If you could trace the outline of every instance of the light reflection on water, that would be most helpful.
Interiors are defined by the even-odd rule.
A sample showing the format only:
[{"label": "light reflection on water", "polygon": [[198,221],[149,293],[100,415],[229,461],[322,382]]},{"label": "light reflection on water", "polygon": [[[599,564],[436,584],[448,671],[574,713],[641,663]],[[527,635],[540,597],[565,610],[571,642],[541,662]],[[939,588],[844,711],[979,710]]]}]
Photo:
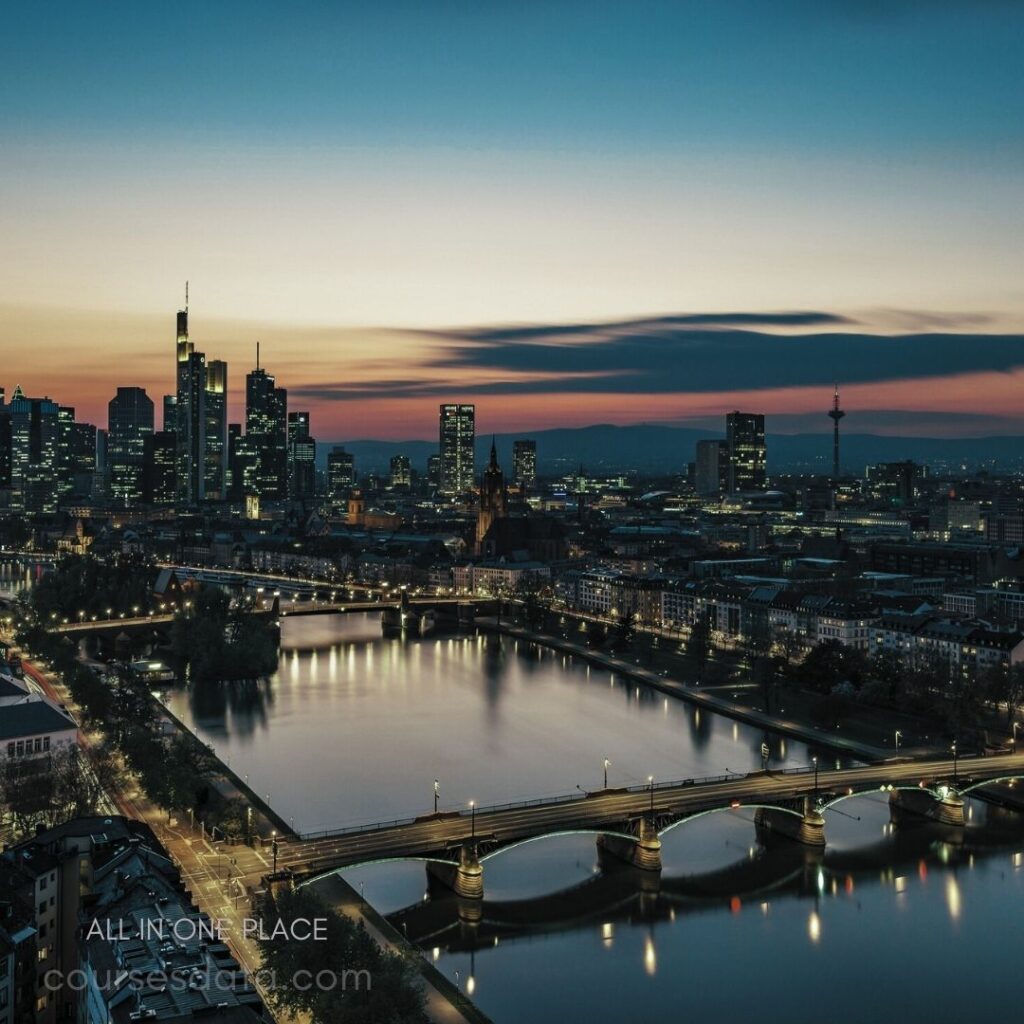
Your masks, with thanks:
[{"label": "light reflection on water", "polygon": [[[1020,914],[1024,892],[1024,819],[974,802],[976,824],[964,831],[932,825],[901,826],[882,836],[878,820],[889,812],[882,796],[847,801],[847,818],[827,811],[827,829],[835,827],[836,843],[821,854],[788,843],[767,850],[758,843],[753,824],[736,814],[713,815],[666,835],[662,878],[637,881],[631,899],[593,875],[594,838],[576,835],[523,846],[485,863],[485,901],[475,920],[457,915],[424,944],[425,952],[448,977],[474,978],[474,1000],[499,1024],[553,1024],[568,1017],[599,1022],[631,1020],[639,1004],[647,1015],[689,1016],[698,1021],[725,1022],[760,1014],[772,1020],[855,1022],[874,1020],[928,1021],[967,1020],[1013,1012],[1016,997],[1007,983],[1024,948]],[[399,927],[416,927],[420,908],[427,909],[423,865],[352,868],[344,875]],[[572,903],[572,893],[585,891],[594,897],[588,914]],[[440,907],[459,903],[437,892],[431,899]],[[730,896],[729,884],[754,887]]]},{"label": "light reflection on water", "polygon": [[761,741],[771,744],[774,766],[807,764],[807,748],[696,709],[663,694],[566,657],[505,639],[458,635],[410,642],[382,638],[376,614],[284,619],[280,669],[268,684],[208,686],[199,692],[176,691],[168,698],[171,709],[196,729],[287,818],[305,831],[416,815],[432,809],[434,778],[441,780],[441,807],[464,808],[474,799],[480,806],[601,788],[604,758],[610,758],[609,785],[643,785],[651,774],[660,781],[747,771],[761,767]]}]

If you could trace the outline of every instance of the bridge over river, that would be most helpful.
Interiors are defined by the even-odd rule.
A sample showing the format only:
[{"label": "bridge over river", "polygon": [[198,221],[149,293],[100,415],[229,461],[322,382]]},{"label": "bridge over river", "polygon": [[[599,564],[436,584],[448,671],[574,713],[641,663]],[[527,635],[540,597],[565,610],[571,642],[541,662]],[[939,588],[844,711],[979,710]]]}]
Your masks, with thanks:
[{"label": "bridge over river", "polygon": [[661,870],[661,837],[703,815],[741,807],[753,809],[758,828],[816,848],[826,845],[824,811],[862,793],[886,791],[894,813],[929,819],[954,827],[964,826],[964,797],[981,789],[988,798],[999,799],[1000,792],[989,787],[1024,777],[1024,753],[973,759],[952,759],[894,762],[820,771],[817,767],[656,783],[507,805],[436,814],[274,841],[273,876],[304,883],[347,866],[393,860],[423,859],[431,876],[465,898],[483,898],[483,864],[517,845],[559,835],[593,833],[602,852],[648,872]]}]

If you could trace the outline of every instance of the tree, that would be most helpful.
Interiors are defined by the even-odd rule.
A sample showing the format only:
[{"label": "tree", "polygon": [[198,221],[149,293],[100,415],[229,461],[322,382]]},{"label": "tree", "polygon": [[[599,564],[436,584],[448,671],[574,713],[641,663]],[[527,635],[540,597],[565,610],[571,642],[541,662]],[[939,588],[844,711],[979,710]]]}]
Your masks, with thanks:
[{"label": "tree", "polygon": [[15,832],[22,836],[30,836],[39,825],[47,829],[73,817],[100,813],[105,793],[113,781],[115,770],[112,756],[104,752],[97,752],[90,762],[75,745],[57,748],[46,756],[19,760],[7,760],[0,771],[0,801],[11,816]]},{"label": "tree", "polygon": [[[317,895],[306,887],[277,894],[270,907],[273,919],[263,925],[268,937],[260,940],[263,968],[281,980],[270,997],[279,1008],[294,1015],[308,1014],[315,1024],[426,1024],[424,989],[413,965],[401,955],[381,949],[363,926],[347,915],[335,912]],[[326,933],[326,941],[301,941],[273,936],[273,927],[279,919],[290,935],[290,925],[298,919],[322,919]],[[301,971],[308,972],[304,977],[315,977],[322,971],[336,980],[335,986],[298,986],[287,983]]]},{"label": "tree", "polygon": [[868,665],[867,656],[858,649],[849,647],[834,639],[829,639],[818,644],[809,652],[800,669],[800,675],[809,688],[825,693],[830,693],[839,682],[848,682],[859,688],[867,675]]},{"label": "tree", "polygon": [[710,612],[703,612],[698,617],[691,628],[690,635],[686,642],[686,652],[697,664],[699,668],[703,670],[709,658],[712,646],[712,628]]}]

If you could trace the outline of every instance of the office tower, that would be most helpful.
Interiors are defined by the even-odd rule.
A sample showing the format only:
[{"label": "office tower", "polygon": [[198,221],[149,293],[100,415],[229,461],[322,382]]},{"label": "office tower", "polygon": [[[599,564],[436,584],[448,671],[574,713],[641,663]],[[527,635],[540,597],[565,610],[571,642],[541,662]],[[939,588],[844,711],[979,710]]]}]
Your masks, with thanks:
[{"label": "office tower", "polygon": [[292,499],[301,501],[315,497],[316,489],[316,441],[310,434],[310,416],[308,411],[289,412],[287,418],[289,495]]},{"label": "office tower", "polygon": [[177,361],[177,388],[174,406],[175,412],[177,501],[182,504],[191,504],[203,500],[205,488],[205,465],[206,393],[207,375],[205,355],[195,351],[188,332],[188,292],[186,284],[186,306],[177,315],[176,357]]},{"label": "office tower", "polygon": [[728,449],[728,489],[730,493],[764,490],[767,484],[764,415],[735,411],[726,415],[726,430]]},{"label": "office tower", "polygon": [[93,493],[97,462],[97,428],[92,424],[76,422],[72,424],[69,445],[69,466],[71,481],[71,494],[89,498]]},{"label": "office tower", "polygon": [[287,391],[277,387],[275,378],[260,367],[257,346],[257,367],[246,376],[246,440],[255,457],[252,470],[244,485],[246,494],[253,494],[264,500],[284,500],[288,495]]},{"label": "office tower", "polygon": [[845,416],[845,412],[840,408],[838,384],[835,385],[833,408],[828,411],[828,415],[834,422],[833,443],[833,466],[832,477],[833,483],[838,480],[840,471],[840,434],[839,421]]},{"label": "office tower", "polygon": [[164,395],[162,409],[162,431],[174,434],[177,424],[177,410],[176,406],[177,400],[177,395]]},{"label": "office tower", "polygon": [[694,466],[694,487],[698,496],[707,497],[717,497],[728,488],[729,452],[728,442],[721,440],[703,440],[696,443],[696,460]]},{"label": "office tower", "polygon": [[228,372],[227,363],[221,360],[207,361],[204,400],[203,470],[204,474],[202,497],[206,500],[223,500],[227,497],[226,487],[228,451],[227,432],[227,402]]},{"label": "office tower", "polygon": [[504,475],[498,464],[495,444],[492,440],[489,464],[485,470],[480,484],[480,499],[476,531],[476,553],[481,553],[483,540],[494,521],[507,518],[507,499]]},{"label": "office tower", "polygon": [[107,488],[109,475],[108,468],[108,435],[106,430],[97,428],[96,435],[96,466],[93,478],[92,494],[94,498],[105,498],[107,494]]},{"label": "office tower", "polygon": [[327,467],[328,498],[334,504],[340,504],[346,500],[349,492],[354,485],[355,481],[354,462],[352,454],[347,452],[343,447],[334,447],[328,454]]},{"label": "office tower", "polygon": [[441,404],[440,409],[439,425],[440,457],[440,491],[447,495],[459,495],[472,490],[475,483],[474,453],[475,439],[475,406],[471,404]]},{"label": "office tower", "polygon": [[146,436],[144,446],[144,500],[151,504],[161,506],[170,506],[174,504],[176,496],[176,439],[173,431],[158,431]]},{"label": "office tower", "polygon": [[142,503],[144,496],[145,438],[153,434],[154,420],[154,406],[144,389],[136,387],[119,387],[115,396],[108,404],[108,437],[109,497],[117,507],[132,507]]},{"label": "office tower", "polygon": [[433,454],[428,457],[426,476],[428,486],[433,489],[437,489],[440,485],[441,463],[441,458],[439,454]]},{"label": "office tower", "polygon": [[59,409],[58,404],[47,398],[29,398],[17,387],[9,405],[11,419],[11,504],[14,509],[29,513],[56,513],[59,498],[58,475]]},{"label": "office tower", "polygon": [[72,492],[74,484],[73,472],[71,465],[71,452],[75,423],[75,408],[66,406],[58,406],[57,467],[59,496],[62,500]]},{"label": "office tower", "polygon": [[9,490],[11,486],[12,429],[10,412],[3,399],[3,391],[0,389],[0,490]]},{"label": "office tower", "polygon": [[412,481],[411,464],[409,457],[405,455],[396,455],[390,458],[390,486],[393,488],[407,487],[411,486]]},{"label": "office tower", "polygon": [[524,491],[530,490],[536,484],[537,468],[537,449],[535,440],[522,439],[513,442],[513,480]]},{"label": "office tower", "polygon": [[228,470],[227,491],[230,501],[243,501],[245,496],[244,483],[247,477],[252,474],[250,451],[246,444],[241,423],[233,423],[228,425]]},{"label": "office tower", "polygon": [[877,499],[883,500],[895,505],[909,505],[917,498],[918,483],[928,477],[928,467],[921,465],[908,461],[875,464],[865,468],[869,495]]}]

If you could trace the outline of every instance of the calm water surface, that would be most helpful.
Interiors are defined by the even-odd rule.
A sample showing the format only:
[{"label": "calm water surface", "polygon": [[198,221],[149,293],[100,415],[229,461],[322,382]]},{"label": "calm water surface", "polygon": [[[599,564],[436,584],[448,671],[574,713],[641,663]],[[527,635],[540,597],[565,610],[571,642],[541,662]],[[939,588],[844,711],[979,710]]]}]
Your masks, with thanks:
[{"label": "calm water surface", "polygon": [[168,696],[168,706],[202,736],[283,815],[304,831],[419,814],[432,808],[434,778],[440,782],[442,808],[492,804],[601,788],[604,757],[610,758],[609,785],[644,784],[650,774],[663,781],[747,770],[761,765],[760,744],[769,738],[775,765],[809,763],[805,744],[767,737],[762,732],[707,713],[560,654],[505,639],[465,636],[410,641],[381,638],[378,615],[342,615],[284,619],[280,667],[266,684],[211,686],[198,691],[178,690]]},{"label": "calm water surface", "polygon": [[[711,1022],[951,1022],[1016,1018],[1020,1011],[1019,966],[1024,950],[1024,819],[971,800],[967,829],[891,824],[886,800],[868,795],[827,813],[828,848],[822,855],[791,844],[763,846],[747,810],[728,810],[679,827],[665,837],[661,877],[600,861],[593,836],[571,835],[527,844],[485,861],[485,901],[467,904],[429,886],[421,862],[349,868],[344,876],[499,1024],[552,1024],[570,1019],[600,1024],[658,1018]],[[612,786],[759,768],[763,733],[708,714],[549,651],[474,636],[409,643],[381,639],[375,615],[286,620],[280,670],[268,684],[172,693],[168,703],[301,829],[419,814],[431,806],[433,778],[441,779],[442,807],[508,801],[600,786],[603,757],[610,757]],[[807,763],[806,746],[768,737],[775,765]]]}]

